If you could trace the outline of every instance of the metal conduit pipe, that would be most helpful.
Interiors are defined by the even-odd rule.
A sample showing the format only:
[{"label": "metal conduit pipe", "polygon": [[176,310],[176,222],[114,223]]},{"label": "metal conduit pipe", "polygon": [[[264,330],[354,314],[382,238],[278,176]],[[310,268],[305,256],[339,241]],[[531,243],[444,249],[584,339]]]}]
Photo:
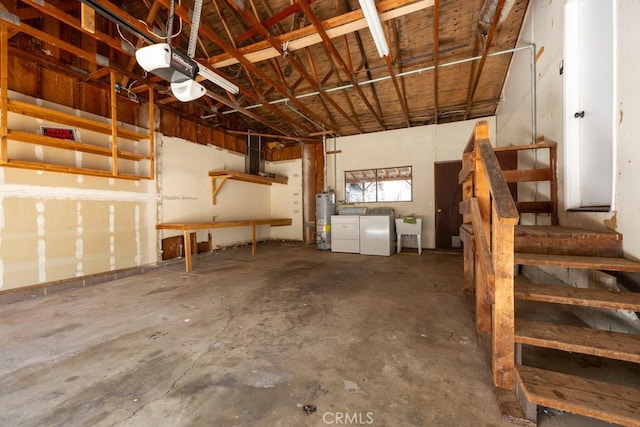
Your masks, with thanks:
[{"label": "metal conduit pipe", "polygon": [[[537,134],[536,123],[536,103],[535,94],[536,90],[535,85],[536,76],[535,65],[535,44],[529,44],[524,46],[509,49],[497,52],[489,53],[488,57],[498,56],[504,54],[512,53],[527,49],[531,50],[531,92],[532,114],[532,143],[534,143]],[[457,65],[478,60],[483,56],[476,56],[437,65],[440,68]],[[436,66],[431,66],[403,72],[396,75],[396,77],[403,77],[424,72],[433,70]],[[362,86],[391,79],[391,75],[359,82],[357,86]],[[354,84],[350,84],[331,88],[324,89],[324,93],[331,93],[347,89],[352,88]],[[295,99],[302,99],[307,97],[316,96],[321,93],[317,91],[294,96]],[[271,105],[290,101],[288,97],[267,102]],[[247,110],[257,108],[263,106],[263,104],[255,104],[243,108]],[[239,112],[239,110],[227,110],[221,114],[229,114]]]},{"label": "metal conduit pipe", "polygon": [[337,154],[338,154],[336,146],[337,140],[337,136],[335,133],[333,136],[333,146],[334,166],[334,191],[337,195]]},{"label": "metal conduit pipe", "polygon": [[327,143],[326,134],[324,134],[323,137],[323,189],[323,193],[327,193],[327,172],[328,174],[327,167]]}]

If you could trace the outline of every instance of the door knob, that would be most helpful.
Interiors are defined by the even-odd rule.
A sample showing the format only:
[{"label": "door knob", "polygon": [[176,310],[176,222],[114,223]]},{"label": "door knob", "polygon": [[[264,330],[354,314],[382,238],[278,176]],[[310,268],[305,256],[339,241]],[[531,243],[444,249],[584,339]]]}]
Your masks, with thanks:
[{"label": "door knob", "polygon": [[581,112],[577,112],[574,114],[574,118],[584,118],[585,112],[583,111],[579,111]]},{"label": "door knob", "polygon": [[442,211],[442,209],[437,209],[437,213],[441,213]]}]

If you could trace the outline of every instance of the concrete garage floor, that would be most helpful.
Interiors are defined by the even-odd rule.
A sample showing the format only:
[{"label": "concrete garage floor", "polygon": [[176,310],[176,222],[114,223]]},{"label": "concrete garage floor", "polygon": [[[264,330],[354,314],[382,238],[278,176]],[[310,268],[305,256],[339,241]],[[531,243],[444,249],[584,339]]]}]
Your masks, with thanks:
[{"label": "concrete garage floor", "polygon": [[[317,251],[315,247],[292,243],[261,243],[254,258],[247,246],[196,258],[193,273],[185,273],[181,262],[143,274],[84,288],[74,289],[35,299],[0,306],[0,426],[314,426],[337,425],[422,426],[490,426],[511,425],[501,420],[488,373],[461,288],[462,255],[426,251],[420,256],[375,257]],[[566,425],[553,418],[539,425]],[[303,405],[315,405],[316,411],[307,415]]]}]

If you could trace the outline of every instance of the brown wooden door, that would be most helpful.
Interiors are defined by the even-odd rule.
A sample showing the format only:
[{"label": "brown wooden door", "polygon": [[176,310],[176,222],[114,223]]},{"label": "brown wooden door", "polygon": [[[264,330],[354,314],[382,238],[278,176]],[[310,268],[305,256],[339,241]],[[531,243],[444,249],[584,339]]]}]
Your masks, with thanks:
[{"label": "brown wooden door", "polygon": [[459,213],[459,204],[462,199],[462,194],[461,187],[458,183],[458,175],[461,169],[462,161],[451,161],[447,162],[434,162],[434,169],[435,195],[435,245],[436,249],[453,249],[452,241],[454,236],[459,236],[459,229],[462,223],[462,217]]},{"label": "brown wooden door", "polygon": [[[460,248],[459,241],[459,228],[462,223],[462,217],[459,213],[459,204],[462,199],[461,185],[458,184],[458,175],[462,165],[462,161],[450,161],[446,162],[434,162],[435,199],[435,249],[447,249]],[[510,170],[517,169],[517,151],[498,151],[496,155],[503,170]],[[517,201],[517,183],[509,184],[513,198]]]}]

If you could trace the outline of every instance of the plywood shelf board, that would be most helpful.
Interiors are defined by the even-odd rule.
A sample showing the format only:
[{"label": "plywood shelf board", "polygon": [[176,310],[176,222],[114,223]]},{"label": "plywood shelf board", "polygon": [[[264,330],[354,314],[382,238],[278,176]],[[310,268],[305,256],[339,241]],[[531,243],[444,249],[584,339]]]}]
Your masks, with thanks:
[{"label": "plywood shelf board", "polygon": [[209,172],[209,176],[213,178],[222,178],[224,177],[235,180],[248,182],[266,185],[271,185],[274,183],[287,184],[288,181],[287,178],[272,178],[256,175],[233,171],[225,170],[216,170]]},{"label": "plywood shelf board", "polygon": [[[110,157],[112,154],[112,149],[109,147],[104,147],[85,143],[77,142],[44,136],[32,133],[13,130],[8,130],[8,139],[25,143],[41,145],[49,147],[82,152]],[[152,156],[120,150],[118,152],[118,158],[135,161],[144,160],[149,160]]]},{"label": "plywood shelf board", "polygon": [[[8,100],[8,110],[11,112],[24,115],[31,117],[63,124],[101,133],[108,135],[112,135],[112,129],[111,124],[101,123],[91,119],[84,118],[34,105],[25,102],[14,100]],[[120,127],[118,127],[117,132],[119,137],[134,140],[149,139],[149,134],[135,131]]]},{"label": "plywood shelf board", "polygon": [[[2,96],[2,115],[3,119],[2,129],[0,166],[26,169],[134,180],[147,179],[153,179],[155,163],[154,155],[153,120],[153,103],[149,103],[149,133],[135,131],[121,127],[115,119],[117,112],[114,93],[111,97],[111,118],[105,120],[111,123],[106,123],[40,106],[17,100],[10,100],[4,92]],[[67,166],[63,164],[30,161],[21,159],[10,159],[7,155],[7,148],[8,142],[34,144],[71,152],[81,152],[111,158],[110,166],[99,169]],[[20,130],[10,129],[6,121],[9,112],[20,115],[108,135],[112,138],[109,146],[105,146],[50,137]],[[138,162],[143,161],[149,161],[149,175],[143,175],[135,173],[121,172],[119,160]],[[119,149],[117,143],[122,140],[135,142],[148,141],[149,154],[145,154]],[[115,73],[111,73],[112,81],[115,77]],[[150,91],[150,101],[154,100]]]},{"label": "plywood shelf board", "polygon": [[208,172],[212,182],[212,204],[216,205],[216,198],[226,181],[230,179],[233,180],[258,184],[265,185],[271,185],[274,183],[287,184],[287,178],[272,178],[226,170],[216,170]]},{"label": "plywood shelf board", "polygon": [[151,179],[149,176],[121,173],[115,175],[110,171],[86,168],[81,168],[45,163],[10,159],[5,163],[0,163],[0,166],[34,170],[41,170],[55,172],[93,176],[124,179],[132,180]]}]

